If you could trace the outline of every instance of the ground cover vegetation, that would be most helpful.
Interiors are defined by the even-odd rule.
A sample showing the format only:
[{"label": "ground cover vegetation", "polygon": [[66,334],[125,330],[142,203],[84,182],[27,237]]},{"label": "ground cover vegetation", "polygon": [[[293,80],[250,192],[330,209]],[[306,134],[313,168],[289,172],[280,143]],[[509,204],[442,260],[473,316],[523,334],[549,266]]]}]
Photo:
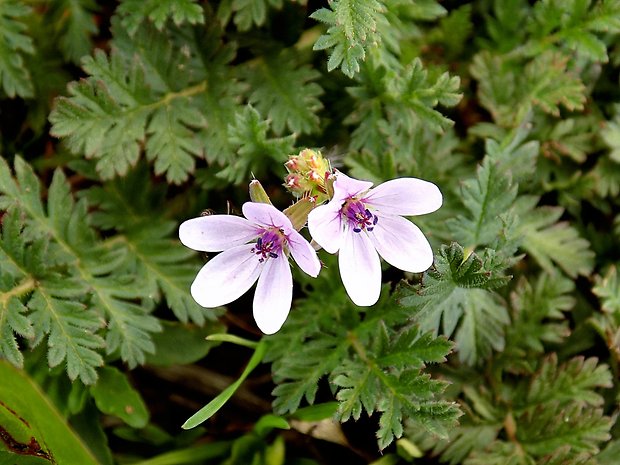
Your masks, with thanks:
[{"label": "ground cover vegetation", "polygon": [[[330,0],[219,0],[0,0],[0,464],[39,465],[294,464],[615,465],[620,461],[620,275],[620,0]],[[234,215],[240,228],[267,227],[250,236],[262,270],[256,290],[219,301],[190,290],[202,266],[227,254],[226,247],[200,248],[178,227],[190,218],[208,218],[192,224],[217,224],[221,215]],[[397,250],[375,243],[363,250],[382,256],[376,295],[353,279],[347,242],[388,225],[414,228],[431,243],[433,265],[400,266]],[[373,195],[398,178],[426,179],[426,208],[408,210],[391,219],[380,214],[396,208]],[[264,320],[270,304],[267,266],[278,264],[278,277],[293,280],[292,303],[272,298],[281,320]],[[357,227],[334,242],[321,225],[325,212],[358,219]],[[278,219],[271,229],[260,219],[269,214]],[[317,256],[304,244],[316,235]],[[349,189],[363,184],[365,198]]]}]

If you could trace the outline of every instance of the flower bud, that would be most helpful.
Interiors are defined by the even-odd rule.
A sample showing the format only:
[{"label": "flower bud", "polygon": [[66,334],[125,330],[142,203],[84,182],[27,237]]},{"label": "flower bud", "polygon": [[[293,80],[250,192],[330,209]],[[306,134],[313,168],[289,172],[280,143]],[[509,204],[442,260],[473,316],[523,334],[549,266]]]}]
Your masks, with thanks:
[{"label": "flower bud", "polygon": [[259,181],[255,179],[250,182],[249,187],[249,194],[252,201],[253,202],[272,204],[268,195]]},{"label": "flower bud", "polygon": [[328,198],[325,182],[331,171],[329,161],[322,156],[321,152],[310,149],[304,149],[297,155],[290,156],[285,166],[289,174],[287,175],[284,186],[297,197],[303,197],[307,196],[314,197],[319,203]]}]

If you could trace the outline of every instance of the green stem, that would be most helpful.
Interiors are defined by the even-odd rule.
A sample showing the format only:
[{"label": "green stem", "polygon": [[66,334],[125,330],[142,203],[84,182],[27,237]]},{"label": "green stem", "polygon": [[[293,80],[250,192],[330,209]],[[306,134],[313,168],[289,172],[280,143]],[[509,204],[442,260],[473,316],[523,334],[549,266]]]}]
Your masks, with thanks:
[{"label": "green stem", "polygon": [[9,301],[13,297],[19,297],[35,289],[36,285],[35,278],[29,277],[22,281],[19,285],[6,292],[0,294],[0,307],[4,307]]},{"label": "green stem", "polygon": [[155,109],[170,104],[170,102],[178,98],[189,97],[205,92],[207,89],[207,81],[205,80],[195,85],[189,87],[177,92],[171,92],[163,96],[163,98],[157,101],[143,107],[143,109],[148,110]]}]

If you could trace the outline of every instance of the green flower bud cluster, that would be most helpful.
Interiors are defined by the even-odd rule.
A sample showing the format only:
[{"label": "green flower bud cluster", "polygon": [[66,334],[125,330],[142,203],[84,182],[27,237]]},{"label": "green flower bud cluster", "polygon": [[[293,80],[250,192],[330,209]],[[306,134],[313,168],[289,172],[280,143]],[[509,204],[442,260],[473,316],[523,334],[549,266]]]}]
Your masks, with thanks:
[{"label": "green flower bud cluster", "polygon": [[285,187],[293,194],[298,197],[306,196],[315,197],[316,201],[319,203],[329,198],[329,189],[328,182],[331,172],[330,162],[322,156],[321,152],[310,149],[304,149],[297,155],[290,156],[288,161],[284,164],[289,174],[288,174],[285,180]]}]

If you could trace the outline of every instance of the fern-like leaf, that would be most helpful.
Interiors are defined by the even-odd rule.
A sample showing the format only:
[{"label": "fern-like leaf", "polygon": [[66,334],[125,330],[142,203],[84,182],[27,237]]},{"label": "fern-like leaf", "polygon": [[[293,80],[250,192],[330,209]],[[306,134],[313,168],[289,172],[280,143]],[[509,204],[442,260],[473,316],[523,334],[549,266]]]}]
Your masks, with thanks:
[{"label": "fern-like leaf", "polygon": [[[135,56],[129,58],[121,51],[111,53],[109,57],[99,49],[93,57],[87,57],[82,64],[91,77],[69,86],[70,97],[57,98],[55,110],[49,115],[53,126],[51,131],[55,136],[65,138],[71,150],[76,153],[84,153],[86,157],[97,159],[97,169],[103,179],[109,179],[117,175],[125,175],[130,167],[137,163],[145,140],[147,158],[155,163],[155,173],[165,174],[169,182],[178,184],[184,181],[195,168],[195,158],[204,156],[194,128],[205,125],[203,116],[191,103],[191,97],[204,91],[206,87],[205,81],[176,93],[170,86],[174,78],[168,71],[174,69],[180,74],[164,57],[173,57],[172,47],[160,38],[152,46],[159,52],[161,59],[143,62]],[[182,78],[175,85],[187,82]],[[148,54],[142,60],[154,57]]]},{"label": "fern-like leaf", "polygon": [[611,266],[604,276],[595,276],[595,285],[592,290],[595,295],[600,299],[602,312],[598,312],[590,318],[590,322],[605,341],[610,351],[618,358],[620,357],[620,281],[616,266]]},{"label": "fern-like leaf", "polygon": [[34,90],[29,71],[25,66],[23,54],[33,54],[35,50],[32,39],[26,33],[27,26],[20,20],[31,13],[31,8],[19,1],[11,0],[0,2],[0,86],[6,95],[12,98],[16,96],[25,97],[33,97]]},{"label": "fern-like leaf", "polygon": [[377,43],[380,39],[377,33],[377,24],[385,20],[383,14],[385,7],[380,0],[335,0],[330,3],[330,9],[324,7],[314,12],[310,17],[327,25],[329,30],[314,43],[314,50],[332,49],[326,68],[331,71],[339,67],[346,76],[352,77],[360,71],[359,61],[364,61],[367,49]]},{"label": "fern-like leaf", "polygon": [[435,260],[435,269],[425,273],[422,286],[408,287],[402,285],[399,295],[401,304],[414,312],[413,316],[423,329],[432,331],[436,334],[442,327],[442,333],[449,337],[456,331],[457,350],[460,358],[470,364],[476,363],[490,354],[491,349],[501,350],[504,345],[504,326],[509,322],[507,310],[499,298],[492,290],[505,284],[511,278],[503,273],[505,266],[501,261],[495,261],[494,254],[487,255],[484,260],[473,252],[465,259],[463,250],[457,243],[448,246],[442,246]]},{"label": "fern-like leaf", "polygon": [[246,68],[243,75],[252,90],[248,101],[261,113],[271,120],[273,132],[279,135],[283,134],[286,128],[299,134],[315,132],[318,128],[319,119],[315,113],[323,107],[318,98],[323,92],[322,88],[315,82],[320,75],[316,70],[312,70],[307,66],[300,66],[293,53],[286,51],[277,54],[265,56],[264,61],[259,62],[251,68]]},{"label": "fern-like leaf", "polygon": [[[47,336],[49,366],[54,367],[65,361],[68,376],[73,380],[79,377],[86,384],[94,383],[97,378],[95,369],[104,363],[99,351],[104,344],[103,338],[97,333],[103,323],[95,312],[81,302],[87,291],[83,283],[60,270],[55,270],[49,253],[47,238],[41,237],[28,241],[23,233],[22,217],[14,207],[4,216],[0,241],[0,282],[4,283],[0,297],[0,332],[2,339],[0,346],[0,354],[16,366],[23,365],[23,357],[14,335],[22,336],[34,346]],[[12,286],[6,286],[12,281]]]},{"label": "fern-like leaf", "polygon": [[[593,5],[590,1],[571,0],[567,1],[550,0],[536,3],[533,9],[532,20],[529,25],[529,29],[533,37],[524,47],[525,51],[531,56],[535,55],[548,48],[550,43],[563,45],[576,51],[588,59],[603,62],[608,62],[607,46],[600,36],[604,33],[620,33],[620,22],[618,18],[620,11],[620,3],[614,0],[597,2]],[[549,36],[553,37],[553,40],[548,40]]]},{"label": "fern-like leaf", "polygon": [[[559,343],[571,333],[563,312],[571,310],[575,303],[575,299],[569,294],[575,289],[572,281],[558,274],[552,275],[543,273],[533,282],[524,278],[520,279],[515,290],[511,293],[512,323],[507,332],[507,354],[527,363],[525,355],[530,352],[543,353],[545,349],[544,343]],[[514,365],[522,365],[518,363]]]},{"label": "fern-like leaf", "polygon": [[351,144],[354,149],[366,149],[378,157],[393,146],[395,150],[402,149],[399,139],[409,141],[415,138],[418,133],[427,128],[440,133],[451,127],[453,123],[436,108],[440,105],[448,107],[456,105],[462,96],[459,92],[460,79],[447,73],[437,75],[424,68],[420,60],[416,59],[404,67],[395,66],[389,70],[383,66],[377,66],[371,61],[365,66],[360,74],[360,85],[348,88],[348,92],[358,103],[351,114],[346,118],[346,123],[354,123],[356,127],[353,132]]},{"label": "fern-like leaf", "polygon": [[157,29],[161,30],[164,26],[170,17],[176,25],[180,25],[184,23],[197,24],[204,22],[203,11],[201,6],[194,0],[123,0],[117,9],[117,14],[121,15],[121,22],[130,35],[134,35],[144,20],[148,20],[152,22]]},{"label": "fern-like leaf", "polygon": [[[276,383],[274,407],[279,413],[294,412],[303,400],[313,403],[320,387],[319,381],[326,377],[339,404],[337,416],[340,421],[360,418],[363,412],[369,415],[377,415],[379,420],[377,435],[379,447],[383,449],[403,434],[403,421],[411,418],[421,429],[443,437],[461,415],[458,406],[439,397],[446,387],[444,382],[430,377],[425,371],[427,364],[443,362],[453,346],[446,338],[434,336],[410,324],[410,312],[397,305],[386,295],[361,319],[360,311],[340,289],[340,283],[334,281],[334,268],[328,267],[319,278],[321,285],[291,313],[284,328],[270,339],[267,360],[273,362],[273,376]],[[391,330],[394,326],[403,328],[399,331]]]},{"label": "fern-like leaf", "polygon": [[475,56],[471,68],[471,73],[479,81],[478,94],[481,102],[491,113],[498,125],[515,126],[521,123],[530,111],[536,107],[549,114],[559,117],[560,105],[571,111],[584,109],[586,88],[577,74],[568,68],[568,59],[562,54],[555,52],[549,52],[536,56],[524,69],[503,57],[496,56],[486,50]]},{"label": "fern-like leaf", "polygon": [[282,8],[283,0],[223,0],[218,7],[217,16],[223,23],[227,23],[232,15],[234,16],[233,20],[239,31],[248,31],[253,25],[260,26],[264,25],[267,19],[267,15],[270,7],[277,9]]},{"label": "fern-like leaf", "polygon": [[99,30],[95,21],[95,13],[97,9],[97,5],[95,1],[91,0],[55,0],[51,3],[50,16],[49,20],[63,25],[63,31],[59,43],[62,51],[66,59],[78,64],[83,56],[90,54],[92,50],[92,36],[96,35]]},{"label": "fern-like leaf", "polygon": [[92,216],[93,224],[104,229],[116,228],[123,233],[113,237],[113,241],[124,245],[126,252],[126,260],[125,264],[132,273],[140,277],[144,284],[146,293],[157,302],[164,296],[169,307],[178,319],[184,322],[191,320],[200,325],[204,324],[205,319],[215,319],[217,313],[212,309],[207,309],[200,306],[195,302],[188,291],[200,265],[195,260],[195,254],[170,236],[177,228],[177,223],[173,221],[162,221],[157,212],[157,204],[161,197],[143,188],[145,170],[133,170],[126,179],[113,181],[103,187],[94,187],[87,190],[84,194],[90,204],[100,209]]},{"label": "fern-like leaf", "polygon": [[149,136],[146,146],[147,159],[154,162],[154,170],[156,174],[166,174],[167,180],[172,183],[179,184],[187,179],[188,173],[195,172],[195,158],[201,158],[203,154],[203,149],[199,139],[190,128],[206,124],[203,115],[195,108],[182,99],[177,99],[170,104],[159,108],[153,113],[147,128],[147,132]]},{"label": "fern-like leaf", "polygon": [[285,161],[290,154],[294,152],[293,146],[294,136],[272,138],[268,136],[269,122],[262,119],[260,114],[251,106],[247,106],[237,116],[235,122],[229,125],[228,129],[230,142],[240,156],[228,166],[218,173],[218,176],[238,184],[248,179],[251,173],[259,177],[264,173],[268,167],[276,162],[277,166]]},{"label": "fern-like leaf", "polygon": [[[50,241],[50,263],[62,264],[70,269],[72,278],[80,282],[82,300],[107,324],[106,349],[109,354],[117,354],[132,367],[145,361],[145,353],[155,351],[150,334],[160,330],[159,322],[138,302],[146,296],[134,274],[117,272],[125,257],[125,250],[120,246],[107,247],[97,240],[95,231],[89,226],[87,218],[87,206],[85,201],[74,202],[64,174],[60,171],[56,171],[48,191],[46,208],[41,200],[39,182],[31,168],[20,158],[15,159],[15,179],[4,159],[0,164],[0,208],[17,208],[25,213],[25,233],[30,237],[44,237]],[[73,293],[79,293],[76,286]],[[57,307],[48,303],[52,309]]]},{"label": "fern-like leaf", "polygon": [[385,326],[379,325],[371,341],[374,350],[363,352],[354,340],[353,345],[358,355],[336,368],[332,374],[332,383],[338,387],[337,399],[341,402],[337,415],[342,422],[350,418],[358,419],[363,408],[368,414],[380,411],[379,426],[377,436],[380,449],[384,448],[403,435],[403,418],[412,418],[437,436],[445,436],[448,427],[454,424],[460,413],[454,404],[432,400],[446,388],[442,382],[432,379],[421,371],[427,361],[442,362],[452,346],[444,338],[435,338],[422,334],[416,327],[390,337]]},{"label": "fern-like leaf", "polygon": [[594,254],[590,248],[589,242],[580,236],[577,230],[566,222],[557,222],[564,212],[563,208],[546,206],[535,208],[539,198],[530,196],[521,196],[515,206],[516,211],[519,216],[519,231],[523,238],[522,246],[548,273],[553,273],[555,269],[554,263],[558,265],[565,273],[572,277],[579,275],[588,275],[593,267]]},{"label": "fern-like leaf", "polygon": [[69,87],[70,98],[62,97],[57,99],[55,108],[50,116],[53,136],[66,138],[69,148],[76,153],[84,153],[86,157],[98,159],[97,168],[103,179],[108,179],[118,174],[124,175],[131,166],[135,165],[140,155],[140,143],[145,139],[145,129],[148,113],[143,107],[148,102],[141,102],[141,98],[148,92],[145,86],[143,71],[137,63],[133,64],[127,76],[125,63],[118,54],[112,54],[109,59],[102,50],[97,50],[94,57],[85,58],[84,65],[94,75],[91,79],[73,83]]},{"label": "fern-like leaf", "polygon": [[468,211],[468,215],[461,215],[448,221],[448,226],[458,241],[470,247],[475,248],[481,246],[494,244],[502,234],[506,220],[502,220],[513,205],[517,195],[517,185],[513,183],[510,175],[505,172],[498,163],[487,157],[478,169],[476,178],[467,180],[462,184],[461,195],[464,206]]}]

